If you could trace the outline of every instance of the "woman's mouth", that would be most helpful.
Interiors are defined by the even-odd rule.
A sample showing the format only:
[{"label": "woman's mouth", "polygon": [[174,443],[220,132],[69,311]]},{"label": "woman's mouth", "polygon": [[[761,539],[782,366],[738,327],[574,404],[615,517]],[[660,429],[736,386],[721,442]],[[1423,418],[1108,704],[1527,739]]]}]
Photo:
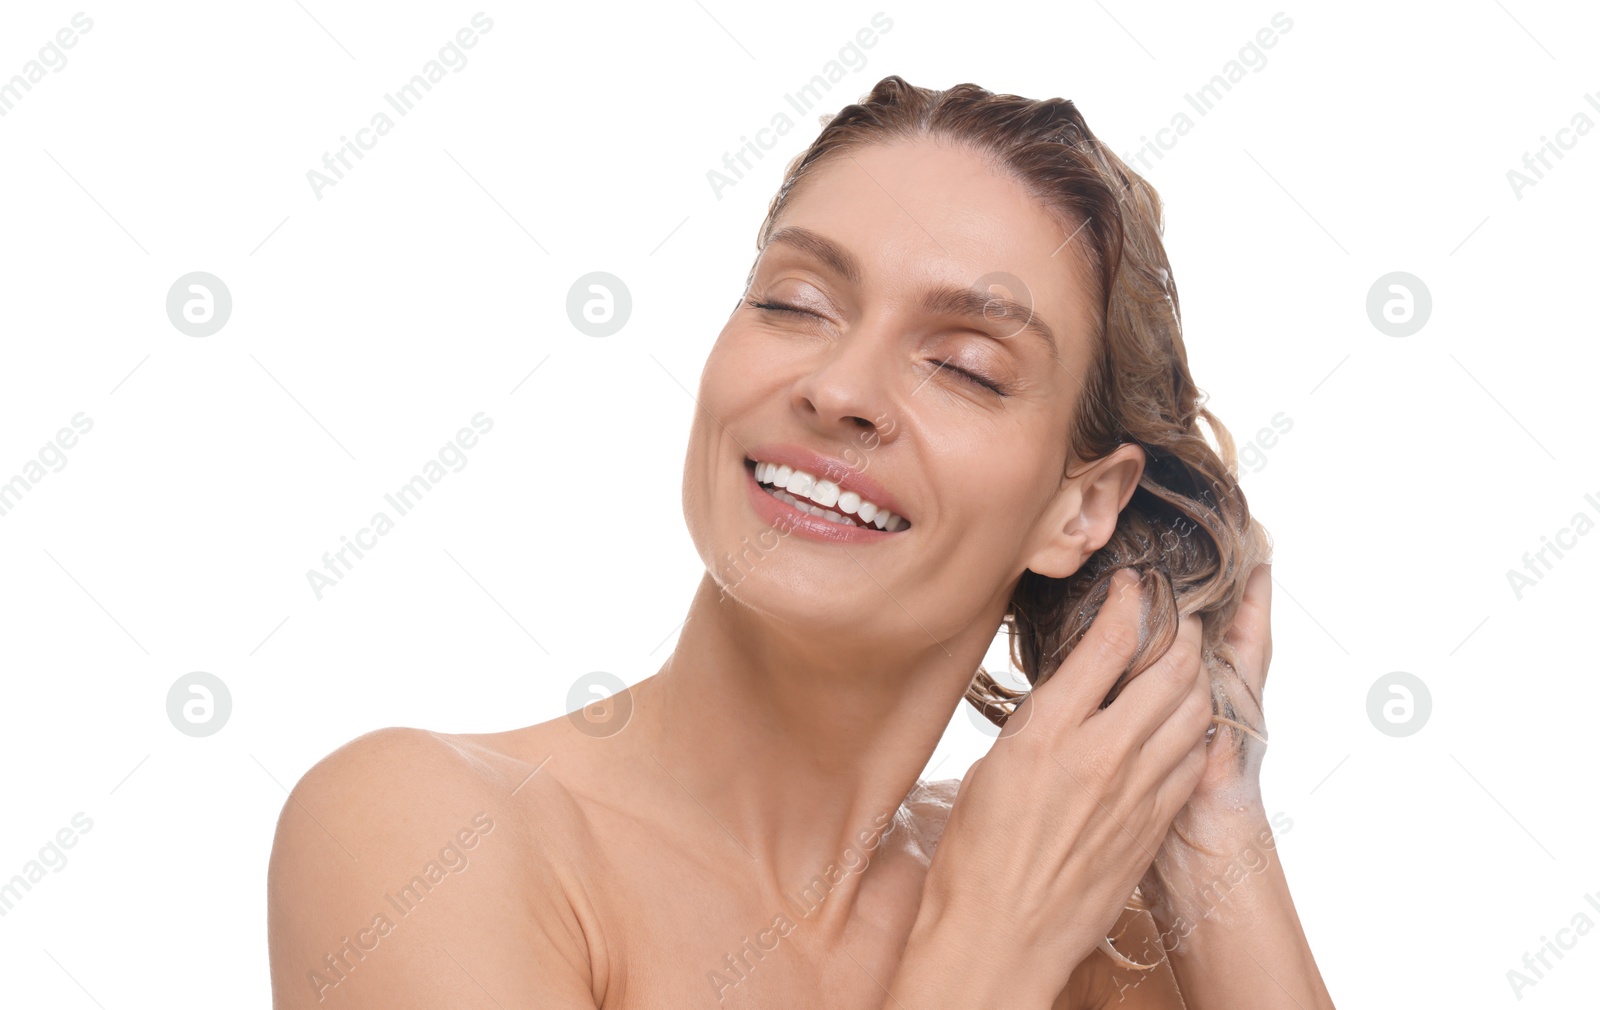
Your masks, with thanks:
[{"label": "woman's mouth", "polygon": [[842,490],[838,484],[790,466],[746,459],[745,466],[766,493],[803,512],[840,525],[875,529],[892,533],[908,529],[911,525],[905,518],[873,502],[864,499],[854,491]]}]

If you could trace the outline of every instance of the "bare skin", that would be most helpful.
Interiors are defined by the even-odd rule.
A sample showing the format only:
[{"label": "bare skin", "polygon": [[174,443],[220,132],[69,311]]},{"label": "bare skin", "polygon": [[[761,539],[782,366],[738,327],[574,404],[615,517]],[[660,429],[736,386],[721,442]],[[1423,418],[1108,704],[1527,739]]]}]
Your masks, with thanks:
[{"label": "bare skin", "polygon": [[[750,295],[806,307],[810,318],[738,307],[706,362],[685,464],[683,498],[687,526],[707,569],[671,659],[604,710],[504,733],[451,736],[398,728],[367,735],[332,754],[303,777],[283,811],[268,877],[275,1007],[455,1006],[876,1008],[899,1003],[901,961],[929,928],[925,888],[946,823],[965,840],[991,837],[951,816],[957,783],[919,781],[1025,570],[1062,578],[1107,541],[1143,470],[1143,452],[1130,444],[1061,478],[1067,430],[1088,365],[1089,312],[1062,228],[1019,186],[972,152],[921,141],[856,151],[825,166],[799,190],[780,224],[825,237],[856,260],[852,279],[814,250],[775,240],[761,256]],[[1032,957],[996,976],[1017,979],[1018,1006],[1178,1008],[1178,983],[1214,987],[1241,956],[1237,941],[1202,935],[1195,961],[1133,974],[1091,950],[1105,930],[1135,959],[1185,906],[1179,896],[1157,915],[1116,913],[1178,808],[1196,789],[1234,797],[1231,760],[1208,761],[1201,737],[1210,708],[1190,618],[1179,649],[1129,687],[1103,720],[1143,720],[1118,766],[1146,769],[1125,783],[1138,839],[1093,832],[1105,875],[1074,854],[1068,881],[1104,881],[1083,908],[1057,903],[1071,940],[1044,919],[1022,923]],[[745,446],[780,441],[839,458],[869,444],[871,474],[902,503],[912,527],[867,547],[790,535],[751,571],[730,573],[725,561],[767,529],[748,499]],[[919,297],[931,285],[969,286],[997,270],[1021,279],[1054,336],[1053,348],[1007,322],[926,312]],[[948,884],[982,877],[981,852],[944,874],[940,908],[980,909],[982,891]],[[960,788],[999,796],[978,768],[998,758],[1004,738]],[[1286,890],[1261,929],[1286,933]],[[1020,867],[1005,880],[1015,894],[1040,893]],[[972,371],[1004,385],[1004,397],[955,371]],[[952,954],[926,960],[929,978],[956,963]],[[1190,806],[1203,825],[1220,823],[1205,801]]]},{"label": "bare skin", "polygon": [[[846,882],[824,889],[825,864],[783,882],[781,894],[762,887],[760,869],[725,832],[653,762],[642,735],[591,738],[563,718],[507,733],[447,735],[412,729],[385,729],[347,744],[308,773],[285,810],[275,853],[272,946],[276,1007],[428,1005],[420,996],[481,1001],[566,1008],[725,1007],[878,1008],[886,999],[878,981],[891,977],[917,913],[927,869],[960,784],[958,779],[918,782],[897,810],[861,826],[877,837],[854,846],[862,861],[846,872],[843,853],[831,858]],[[1077,968],[1052,1010],[1081,1010],[1115,1005],[1137,1010],[1183,1007],[1168,965],[1147,976],[1094,953]],[[1157,939],[1149,914],[1129,910],[1113,930],[1119,948],[1132,955]],[[467,863],[433,883],[424,868],[452,841]],[[661,680],[652,677],[633,688],[634,718],[643,720]],[[464,827],[476,835],[469,848],[454,837]],[[729,955],[743,952],[746,964],[730,968]],[[791,924],[772,932],[780,914]]]}]

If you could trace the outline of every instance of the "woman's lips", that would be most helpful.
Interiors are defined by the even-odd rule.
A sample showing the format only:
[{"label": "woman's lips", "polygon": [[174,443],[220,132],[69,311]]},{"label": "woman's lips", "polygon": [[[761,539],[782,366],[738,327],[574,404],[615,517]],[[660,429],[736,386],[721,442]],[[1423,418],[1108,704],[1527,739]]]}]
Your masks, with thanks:
[{"label": "woman's lips", "polygon": [[904,504],[883,484],[866,472],[870,459],[853,446],[844,450],[851,456],[849,460],[825,454],[795,443],[765,443],[747,447],[746,455],[751,460],[788,467],[828,481],[838,486],[841,492],[854,492],[861,498],[902,517],[908,526],[914,523]]},{"label": "woman's lips", "polygon": [[755,480],[754,461],[746,460],[744,464],[747,490],[753,507],[759,516],[782,535],[793,533],[812,539],[830,543],[873,543],[908,532],[909,528],[892,533],[871,525],[863,526],[839,523],[804,512],[779,499]]},{"label": "woman's lips", "polygon": [[773,496],[799,510],[840,524],[874,528],[893,533],[908,528],[911,524],[903,517],[845,485],[784,465],[747,459],[745,465],[754,470],[756,480]]}]

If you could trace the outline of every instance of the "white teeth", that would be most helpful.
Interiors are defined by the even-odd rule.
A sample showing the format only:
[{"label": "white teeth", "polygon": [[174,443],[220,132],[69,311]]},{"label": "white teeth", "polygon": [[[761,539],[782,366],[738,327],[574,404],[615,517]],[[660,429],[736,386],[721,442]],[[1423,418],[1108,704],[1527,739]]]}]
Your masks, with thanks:
[{"label": "white teeth", "polygon": [[812,515],[843,525],[854,525],[848,518],[832,510],[827,510],[803,501],[781,491],[775,491],[774,496],[800,510]]},{"label": "white teeth", "polygon": [[842,490],[837,483],[788,466],[757,461],[754,468],[756,480],[770,489],[774,496],[809,514],[845,525],[859,525],[846,516],[854,515],[860,518],[860,524],[893,533],[910,525],[904,518],[870,501],[864,500],[858,492]]}]

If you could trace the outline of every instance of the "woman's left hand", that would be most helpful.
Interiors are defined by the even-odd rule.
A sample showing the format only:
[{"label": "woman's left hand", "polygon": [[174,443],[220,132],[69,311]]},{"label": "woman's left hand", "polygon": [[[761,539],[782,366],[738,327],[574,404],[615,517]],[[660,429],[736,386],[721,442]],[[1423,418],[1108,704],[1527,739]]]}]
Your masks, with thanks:
[{"label": "woman's left hand", "polygon": [[1259,774],[1266,747],[1267,732],[1263,708],[1263,690],[1271,655],[1271,567],[1261,562],[1248,576],[1241,605],[1224,637],[1237,658],[1233,668],[1223,663],[1212,688],[1218,712],[1214,737],[1209,745],[1205,772],[1186,809],[1188,815],[1204,815],[1211,810],[1237,812],[1252,804],[1259,810],[1261,803]]},{"label": "woman's left hand", "polygon": [[1140,891],[1163,934],[1202,914],[1196,902],[1204,888],[1237,861],[1243,849],[1260,847],[1262,830],[1270,831],[1261,798],[1259,772],[1267,744],[1252,733],[1266,737],[1262,698],[1271,651],[1270,624],[1271,565],[1262,562],[1248,576],[1241,606],[1224,637],[1237,658],[1232,670],[1223,662],[1212,684],[1217,718],[1201,781],[1178,815],[1156,854],[1156,861],[1141,880]]},{"label": "woman's left hand", "polygon": [[[1158,932],[1155,938],[1132,939],[1124,950],[1110,950],[1114,960],[1131,957],[1151,966],[1166,959],[1187,1006],[1291,1006],[1332,1010],[1333,1004],[1311,954],[1276,851],[1276,814],[1269,823],[1261,803],[1259,768],[1266,745],[1249,734],[1222,722],[1210,745],[1203,779],[1153,855],[1156,861],[1141,881],[1140,890]],[[1232,701],[1232,713],[1222,706],[1222,716],[1264,731],[1260,701],[1271,651],[1269,631],[1271,572],[1264,563],[1249,573],[1240,609],[1224,637],[1236,655],[1235,669],[1213,679]]]}]

